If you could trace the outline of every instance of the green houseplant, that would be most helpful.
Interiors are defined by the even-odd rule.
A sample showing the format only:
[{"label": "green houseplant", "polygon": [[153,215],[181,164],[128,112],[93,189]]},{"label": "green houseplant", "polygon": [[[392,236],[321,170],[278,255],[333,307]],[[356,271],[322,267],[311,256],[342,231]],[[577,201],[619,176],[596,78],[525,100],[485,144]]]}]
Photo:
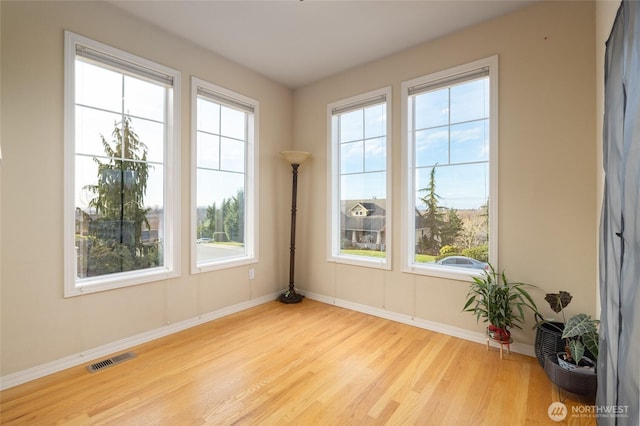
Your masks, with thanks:
[{"label": "green houseplant", "polygon": [[530,309],[533,313],[537,313],[537,306],[525,287],[534,287],[529,284],[517,282],[509,282],[504,272],[500,273],[496,272],[494,268],[490,263],[488,271],[483,271],[483,276],[473,276],[463,311],[473,313],[478,321],[482,321],[490,324],[487,328],[490,337],[498,341],[505,342],[510,342],[510,327],[523,328],[519,325],[525,323],[525,310]]},{"label": "green houseplant", "polygon": [[598,356],[598,350],[599,338],[598,329],[599,321],[584,313],[579,313],[566,320],[564,309],[571,302],[572,298],[571,294],[565,291],[560,291],[557,293],[549,293],[544,297],[553,311],[557,313],[561,313],[564,323],[560,323],[563,327],[559,327],[556,322],[546,321],[540,320],[535,327],[547,326],[551,325],[561,332],[561,337],[564,341],[565,348],[565,352],[558,352],[558,359],[561,366],[566,369],[573,369],[577,367],[583,367],[594,369]]}]

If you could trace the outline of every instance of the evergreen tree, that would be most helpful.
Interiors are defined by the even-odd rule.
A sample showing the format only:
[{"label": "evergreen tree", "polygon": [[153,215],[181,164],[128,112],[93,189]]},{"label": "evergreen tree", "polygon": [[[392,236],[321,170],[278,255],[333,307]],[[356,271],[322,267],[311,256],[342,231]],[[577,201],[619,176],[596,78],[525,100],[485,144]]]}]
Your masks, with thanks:
[{"label": "evergreen tree", "polygon": [[437,202],[441,198],[436,192],[435,177],[436,165],[431,170],[428,186],[419,190],[419,192],[426,192],[426,196],[419,198],[426,205],[426,210],[422,218],[423,226],[429,231],[423,237],[420,243],[426,253],[437,254],[442,244],[442,230],[444,225],[443,214]]},{"label": "evergreen tree", "polygon": [[[106,162],[94,156],[94,162],[98,165],[97,184],[85,186],[87,190],[95,195],[89,203],[89,207],[94,208],[99,218],[90,224],[89,233],[94,239],[95,252],[90,254],[89,265],[93,265],[93,271],[88,271],[88,275],[99,275],[151,266],[142,259],[149,252],[143,248],[142,237],[143,227],[149,229],[147,214],[150,209],[144,207],[144,198],[146,193],[149,167],[147,160],[148,149],[131,127],[130,118],[125,117],[123,121],[115,124],[112,134],[113,140],[109,143],[102,134],[101,141],[105,152]],[[105,250],[111,250],[109,257],[119,257],[122,261],[117,269],[112,260],[107,261]],[[128,254],[124,253],[127,248]]]},{"label": "evergreen tree", "polygon": [[455,245],[455,240],[459,235],[461,231],[463,223],[462,219],[458,215],[456,209],[451,208],[447,210],[446,219],[441,230],[441,239],[442,246],[449,245]]},{"label": "evergreen tree", "polygon": [[207,207],[206,212],[206,219],[208,222],[207,228],[211,236],[214,236],[218,229],[218,219],[219,213],[216,207],[215,201],[211,206]]},{"label": "evergreen tree", "polygon": [[224,229],[230,241],[239,241],[239,220],[238,201],[238,197],[232,197],[226,201],[224,215]]}]

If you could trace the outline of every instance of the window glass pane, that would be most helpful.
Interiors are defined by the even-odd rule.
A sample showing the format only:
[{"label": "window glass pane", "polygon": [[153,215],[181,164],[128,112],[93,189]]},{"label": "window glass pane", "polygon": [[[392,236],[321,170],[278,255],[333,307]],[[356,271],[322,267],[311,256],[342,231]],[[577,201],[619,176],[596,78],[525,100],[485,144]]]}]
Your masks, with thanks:
[{"label": "window glass pane", "polygon": [[198,97],[197,102],[197,130],[203,131],[220,135],[220,105],[214,102]]},{"label": "window glass pane", "polygon": [[108,141],[112,140],[112,135],[114,128],[114,124],[120,120],[121,115],[85,107],[81,106],[76,106],[75,111],[75,119],[77,123],[75,136],[76,152],[91,155],[104,155],[104,150],[102,142],[102,136]]},{"label": "window glass pane", "polygon": [[[253,212],[245,201],[252,184],[248,181],[247,166],[253,147],[253,135],[247,133],[253,120],[253,113],[238,110],[208,99],[197,98],[196,160],[195,205],[196,223],[195,236],[195,267],[202,268],[226,267],[253,255],[252,236],[245,233]],[[226,96],[203,84],[200,88],[211,90],[221,97]]]},{"label": "window glass pane", "polygon": [[162,163],[164,159],[164,137],[165,131],[164,124],[162,123],[142,119],[132,118],[131,121],[132,127],[139,138],[147,147],[147,160],[151,162],[157,162]]},{"label": "window glass pane", "polygon": [[164,102],[165,90],[162,86],[129,76],[124,76],[124,97],[125,113],[130,115],[159,121],[163,121],[164,117]]},{"label": "window glass pane", "polygon": [[219,169],[220,167],[219,148],[220,138],[217,136],[201,132],[197,132],[197,167],[215,169]]},{"label": "window glass pane", "polygon": [[75,103],[85,105],[118,113],[122,112],[122,98],[123,94],[122,81],[122,74],[76,59]]},{"label": "window glass pane", "polygon": [[221,158],[220,160],[221,164],[220,168],[223,170],[239,172],[243,173],[245,170],[245,143],[241,141],[225,138],[221,138]]},{"label": "window glass pane", "polygon": [[362,109],[346,113],[339,116],[339,142],[346,142],[363,139],[363,110]]},{"label": "window glass pane", "polygon": [[246,121],[245,119],[246,113],[225,106],[221,106],[221,135],[226,137],[245,140]]},{"label": "window glass pane", "polygon": [[386,135],[386,109],[385,104],[378,105],[367,108],[364,111],[365,116],[364,121],[365,132],[364,137],[368,139]]},{"label": "window glass pane", "polygon": [[340,155],[341,173],[359,173],[363,171],[364,167],[363,163],[364,157],[363,141],[358,141],[356,142],[344,143],[340,145]]},{"label": "window glass pane", "polygon": [[[488,166],[485,162],[480,164],[471,164],[442,167],[436,167],[436,172],[434,178],[435,192],[438,196],[438,206],[444,208],[467,209],[476,209],[485,204],[488,198],[489,183]],[[416,171],[418,193],[416,199],[423,198],[428,192],[432,168],[421,168]],[[424,207],[424,202],[418,200],[417,207]]]},{"label": "window glass pane", "polygon": [[445,164],[449,162],[449,127],[440,127],[427,130],[417,131],[415,135],[415,157],[416,167],[432,166],[436,164]]},{"label": "window glass pane", "polygon": [[414,100],[415,102],[415,129],[421,129],[439,126],[448,124],[449,118],[449,89],[442,89],[417,95]]},{"label": "window glass pane", "polygon": [[488,117],[489,112],[488,107],[488,84],[488,79],[485,78],[457,85],[451,88],[451,123],[458,123],[467,121],[480,119]]},{"label": "window glass pane", "polygon": [[[165,168],[163,164],[153,164],[149,166],[148,175],[147,186],[144,198],[144,206],[147,208],[158,209],[163,210],[165,206],[164,197],[164,189],[163,185],[165,172]],[[158,232],[161,232],[161,227]]]},{"label": "window glass pane", "polygon": [[444,265],[461,268],[483,270],[488,260],[489,178],[489,77],[465,82],[431,92],[414,95],[409,105],[414,108],[415,126],[413,130],[414,152],[415,191],[412,195],[414,201],[411,207],[415,214],[414,223],[409,227],[415,236],[415,249],[412,264]]},{"label": "window glass pane", "polygon": [[376,171],[384,171],[386,168],[386,142],[385,138],[378,138],[376,139],[367,140],[364,142],[365,146],[365,172]]},{"label": "window glass pane", "polygon": [[76,252],[77,278],[95,277],[162,266],[164,261],[160,248],[163,233],[159,227],[163,224],[164,170],[162,164],[164,155],[165,127],[163,114],[156,115],[161,121],[155,122],[78,106],[83,101],[94,107],[120,111],[125,82],[130,83],[128,107],[141,115],[165,110],[165,96],[166,88],[125,76],[121,73],[76,61],[78,71],[76,85],[77,90],[75,124],[76,170],[75,186],[76,190]]},{"label": "window glass pane", "polygon": [[488,131],[488,120],[483,120],[454,125],[451,126],[451,163],[457,163],[483,161],[488,161],[489,157],[489,148],[487,135]]},{"label": "window glass pane", "polygon": [[197,228],[196,232],[197,252],[197,263],[205,263],[228,258],[240,257],[245,255],[244,214],[245,210],[244,197],[244,192],[245,179],[243,174],[199,169],[197,173]]},{"label": "window glass pane", "polygon": [[[332,204],[332,256],[344,261],[382,266],[387,256],[387,193],[387,103],[371,104],[372,101],[391,97],[386,89],[384,95],[380,92],[368,101],[364,100],[363,105],[371,105],[339,114],[332,115],[332,150],[338,150],[337,163],[332,165],[332,173],[338,172],[336,185],[337,189]],[[345,106],[354,107],[354,99],[346,99],[344,103],[330,109],[338,112]]]},{"label": "window glass pane", "polygon": [[341,176],[341,189],[340,194],[342,200],[362,200],[375,198],[382,199],[386,198],[386,172],[377,172],[375,173],[368,173],[345,175]]}]

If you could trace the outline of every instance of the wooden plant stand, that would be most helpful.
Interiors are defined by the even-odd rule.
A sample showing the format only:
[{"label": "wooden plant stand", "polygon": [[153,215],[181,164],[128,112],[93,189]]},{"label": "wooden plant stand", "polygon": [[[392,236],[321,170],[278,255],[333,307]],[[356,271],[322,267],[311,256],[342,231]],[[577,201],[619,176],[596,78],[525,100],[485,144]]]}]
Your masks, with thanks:
[{"label": "wooden plant stand", "polygon": [[495,343],[499,345],[500,353],[500,358],[502,361],[503,357],[503,351],[505,346],[506,346],[508,356],[510,353],[510,344],[513,343],[513,339],[510,337],[508,341],[502,341],[495,339],[494,339],[489,336],[489,332],[487,329],[487,349],[489,352],[490,348],[490,344],[491,342]]}]

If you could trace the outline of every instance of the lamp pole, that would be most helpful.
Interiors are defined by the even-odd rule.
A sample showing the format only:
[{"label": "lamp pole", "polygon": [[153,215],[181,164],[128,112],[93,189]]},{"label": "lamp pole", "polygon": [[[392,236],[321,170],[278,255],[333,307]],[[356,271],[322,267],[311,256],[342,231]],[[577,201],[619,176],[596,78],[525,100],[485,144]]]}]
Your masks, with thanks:
[{"label": "lamp pole", "polygon": [[288,304],[301,302],[304,296],[296,293],[294,283],[295,259],[296,225],[297,203],[297,185],[298,169],[301,163],[308,158],[311,154],[307,152],[297,151],[285,151],[280,154],[291,164],[292,170],[292,192],[291,215],[290,244],[289,286],[287,291],[279,296],[280,301]]}]

